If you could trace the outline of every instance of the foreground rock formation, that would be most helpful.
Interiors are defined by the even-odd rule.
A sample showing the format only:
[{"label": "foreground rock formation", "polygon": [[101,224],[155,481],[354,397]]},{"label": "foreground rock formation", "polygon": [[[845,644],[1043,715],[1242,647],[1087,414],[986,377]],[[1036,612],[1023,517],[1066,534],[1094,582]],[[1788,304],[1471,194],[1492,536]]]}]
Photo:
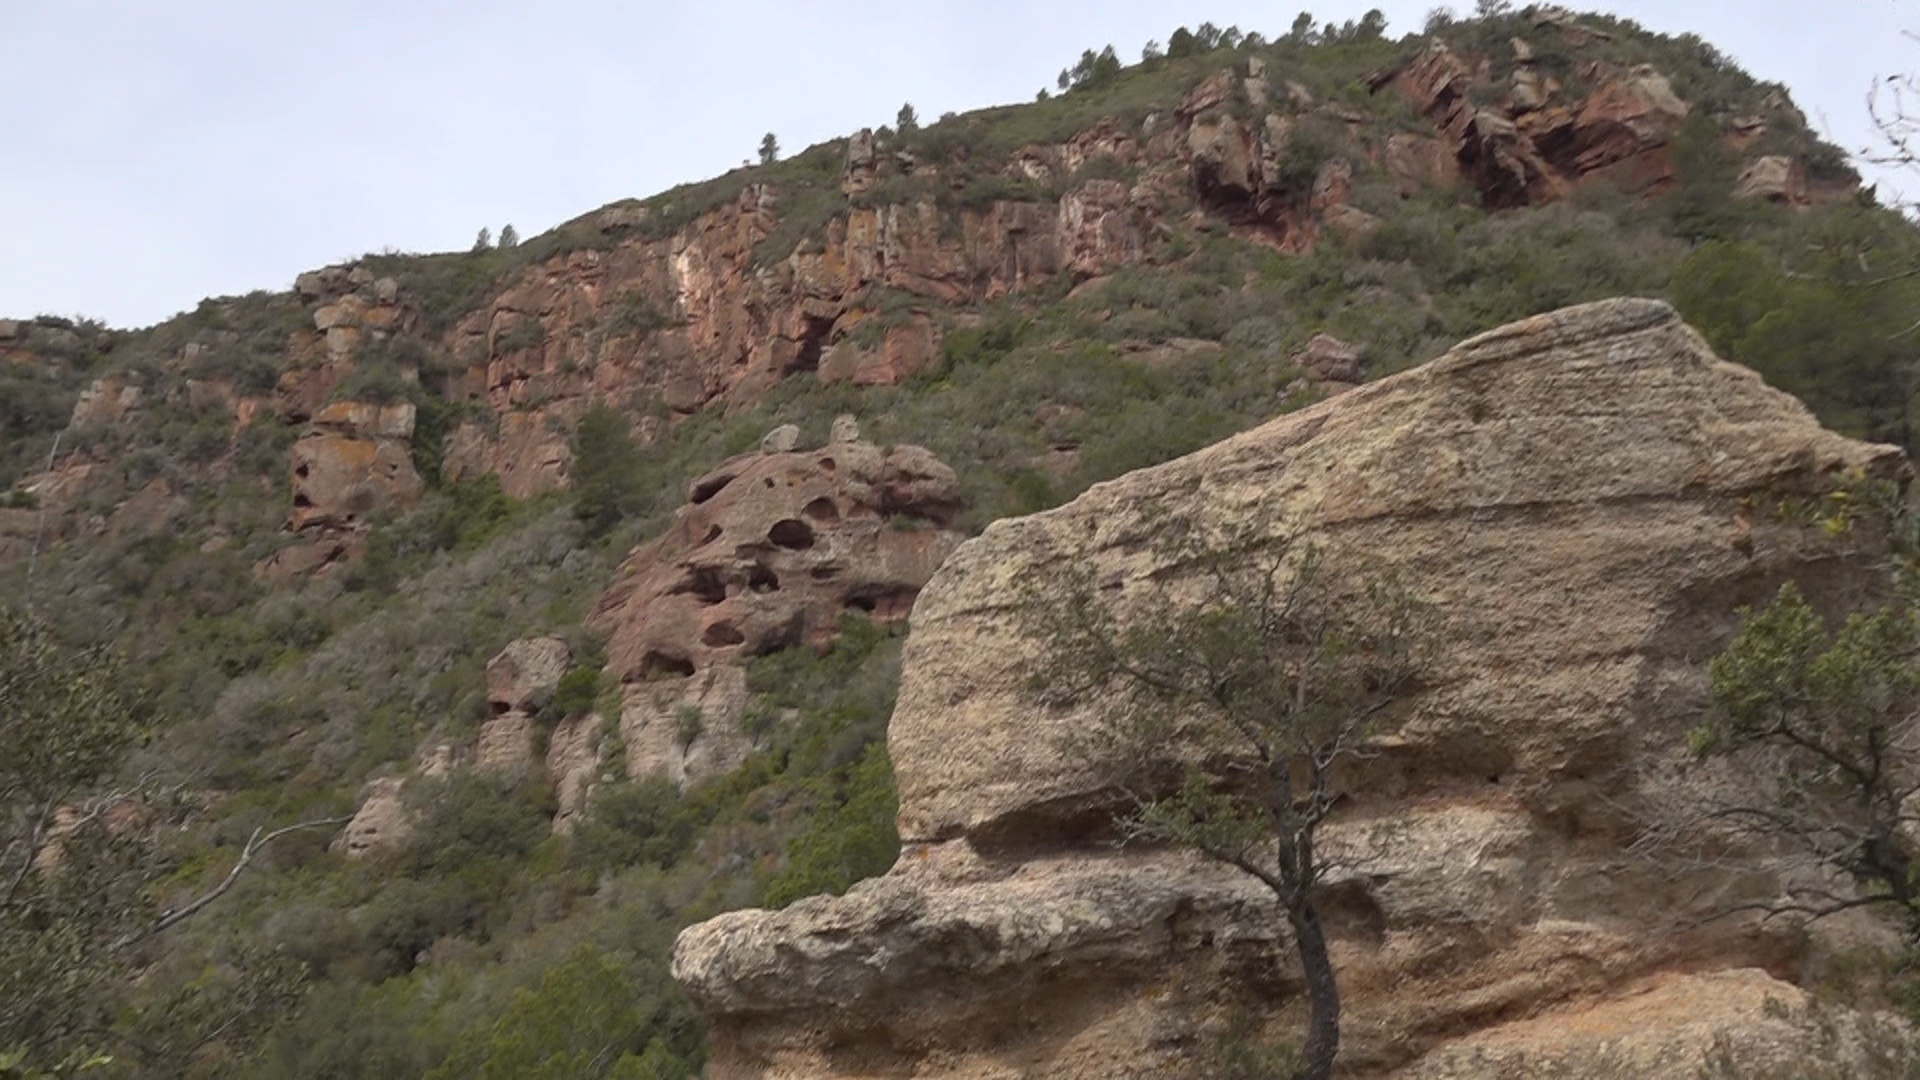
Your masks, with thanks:
[{"label": "foreground rock formation", "polygon": [[1613,1061],[1633,1076],[1690,1078],[1717,1033],[1762,1057],[1790,1044],[1794,1032],[1764,1014],[1768,996],[1790,1001],[1806,942],[1786,928],[1698,917],[1779,887],[1761,862],[1676,873],[1629,854],[1627,844],[1701,786],[1739,780],[1688,758],[1683,738],[1709,695],[1703,664],[1732,634],[1736,609],[1795,579],[1811,595],[1833,598],[1863,583],[1879,540],[1865,531],[1837,538],[1757,508],[1827,491],[1850,475],[1905,480],[1902,455],[1824,432],[1795,400],[1717,358],[1663,303],[1623,300],[1574,308],[1491,331],[1419,369],[1350,392],[1185,458],[1101,485],[1058,511],[997,523],[947,560],[917,602],[889,744],[900,792],[901,859],[887,876],[776,912],[736,911],[685,931],[673,969],[713,1020],[716,1077],[1138,1077],[1182,1075],[1239,1005],[1252,1005],[1283,1035],[1298,1031],[1297,975],[1264,895],[1246,879],[1183,852],[1111,847],[1098,834],[1105,797],[1089,767],[1059,749],[1062,734],[1100,720],[1099,700],[1052,711],[1030,691],[1019,598],[1073,566],[1092,566],[1108,597],[1123,608],[1184,573],[1155,549],[1156,507],[1214,528],[1261,520],[1319,543],[1335,570],[1384,565],[1448,613],[1447,640],[1425,688],[1350,781],[1353,797],[1327,842],[1373,845],[1364,866],[1331,879],[1324,898],[1346,999],[1345,1067],[1368,1077],[1532,1076],[1552,1066]]}]

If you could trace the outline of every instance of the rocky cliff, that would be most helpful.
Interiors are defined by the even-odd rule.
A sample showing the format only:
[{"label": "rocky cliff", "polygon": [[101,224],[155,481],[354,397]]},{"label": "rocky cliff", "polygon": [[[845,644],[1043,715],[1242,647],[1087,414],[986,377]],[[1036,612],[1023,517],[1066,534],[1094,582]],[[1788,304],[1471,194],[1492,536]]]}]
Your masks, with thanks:
[{"label": "rocky cliff", "polygon": [[797,450],[798,429],[789,426],[770,432],[760,451],[730,459],[692,482],[688,500],[662,535],[632,552],[589,616],[589,625],[607,634],[608,672],[622,688],[620,727],[630,776],[663,775],[683,786],[736,768],[753,747],[740,722],[747,700],[745,662],[787,646],[825,649],[849,612],[890,624],[904,621],[919,590],[963,537],[952,525],[964,501],[952,469],[922,448],[906,445],[883,448],[862,440],[851,417],[840,417],[830,444],[809,452]]},{"label": "rocky cliff", "polygon": [[[1094,565],[1129,603],[1156,567],[1144,500],[1222,523],[1263,505],[1349,559],[1380,556],[1457,613],[1444,668],[1356,784],[1347,836],[1384,822],[1394,843],[1331,893],[1357,1071],[1532,1076],[1556,1061],[1681,1059],[1718,1031],[1764,1042],[1757,1001],[1789,993],[1810,947],[1790,936],[1686,929],[1721,890],[1770,888],[1765,870],[1663,881],[1625,860],[1621,845],[1692,784],[1721,781],[1676,750],[1733,607],[1791,575],[1830,597],[1874,538],[1805,536],[1764,492],[1820,489],[1848,467],[1894,472],[1894,458],[1820,434],[1790,402],[1710,358],[1658,308],[1618,305],[1503,332],[1385,383],[1492,325],[1610,295],[1673,295],[1721,351],[1798,394],[1840,431],[1910,438],[1904,345],[1877,331],[1910,322],[1920,278],[1864,289],[1914,246],[1911,222],[1854,197],[1844,155],[1818,141],[1788,99],[1695,39],[1660,37],[1623,20],[1532,7],[1388,40],[1373,21],[1272,35],[1207,32],[1039,101],[854,132],[784,159],[599,208],[516,244],[434,254],[374,253],[136,330],[53,316],[0,321],[0,603],[24,597],[74,642],[117,645],[164,716],[127,769],[178,783],[197,824],[166,836],[165,904],[214,889],[253,829],[358,812],[331,855],[289,842],[204,918],[99,989],[118,1046],[178,1045],[178,1011],[250,957],[301,959],[314,983],[260,1041],[238,1024],[177,1069],[317,1075],[514,1074],[582,1048],[520,1020],[619,1008],[619,1047],[595,1034],[589,1054],[613,1072],[697,1073],[708,1042],[666,974],[673,935],[696,920],[879,876],[845,899],[729,916],[687,936],[680,971],[715,1021],[718,1075],[1165,1075],[1247,1008],[1279,1036],[1296,1030],[1293,982],[1258,890],[1191,857],[1103,844],[1102,794],[1056,750],[1054,732],[1087,719],[1027,699],[1004,585]],[[595,400],[623,415],[631,441],[575,439]],[[920,608],[888,758],[906,615]],[[1311,406],[1162,471],[1134,472]],[[599,947],[589,970],[558,957],[573,944]],[[988,528],[1088,492],[1069,510]]]},{"label": "rocky cliff", "polygon": [[[1162,96],[980,145],[990,117],[954,117],[920,134],[864,130],[766,170],[745,170],[647,200],[605,206],[511,252],[371,257],[299,275],[292,293],[213,303],[121,355],[142,358],[131,369],[100,375],[73,408],[71,429],[219,414],[229,444],[259,417],[295,431],[287,551],[262,567],[280,580],[326,567],[364,548],[369,511],[406,507],[418,499],[412,454],[451,481],[491,475],[516,500],[569,485],[568,432],[593,399],[609,400],[638,419],[643,442],[705,408],[743,409],[792,376],[864,386],[894,385],[934,365],[956,309],[1069,287],[1131,269],[1171,266],[1187,256],[1183,233],[1215,229],[1291,255],[1359,239],[1393,216],[1393,201],[1457,192],[1493,211],[1554,202],[1601,182],[1650,197],[1677,183],[1672,147],[1690,118],[1715,131],[1732,166],[1723,194],[1799,207],[1845,195],[1851,182],[1811,179],[1797,137],[1805,122],[1782,95],[1718,92],[1711,102],[1688,101],[1689,84],[1612,47],[1614,34],[1547,6],[1490,42],[1468,28],[1393,48],[1378,42],[1383,63],[1364,79],[1311,90],[1269,49],[1189,61],[1158,88]],[[371,434],[360,421],[403,396],[435,400],[433,432],[382,420]],[[62,329],[0,324],[0,355],[30,356]],[[201,472],[222,460],[211,434],[206,441]]]},{"label": "rocky cliff", "polygon": [[1346,1000],[1346,1066],[1362,1076],[1534,1075],[1552,1065],[1646,1077],[1691,1077],[1712,1038],[1730,1033],[1749,1056],[1775,1052],[1791,1034],[1761,1008],[1769,995],[1790,1001],[1808,943],[1783,927],[1700,918],[1781,886],[1762,859],[1677,871],[1631,854],[1630,843],[1701,785],[1740,782],[1688,758],[1684,734],[1707,699],[1703,662],[1730,637],[1737,609],[1790,579],[1835,603],[1869,579],[1881,540],[1865,531],[1837,537],[1763,509],[1864,476],[1905,482],[1903,455],[1826,433],[1799,403],[1719,359],[1663,303],[1621,299],[1533,318],[1469,340],[1431,364],[1350,392],[1182,459],[1101,485],[1057,511],[996,523],[949,558],[916,604],[889,744],[899,785],[902,856],[886,876],[778,911],[731,912],[682,934],[673,970],[714,1022],[715,1077],[961,1076],[1138,1077],[1177,1075],[1235,1007],[1252,1005],[1282,1033],[1297,1022],[1297,979],[1271,908],[1251,880],[1183,852],[1108,845],[1095,828],[1104,796],[1085,762],[1060,747],[1064,733],[1100,721],[1100,700],[1051,709],[1031,691],[1018,599],[1068,566],[1092,566],[1105,596],[1120,605],[1183,573],[1152,541],[1170,518],[1221,528],[1256,520],[1320,544],[1334,567],[1387,566],[1448,614],[1447,641],[1426,685],[1347,782],[1350,798],[1328,843],[1370,846],[1370,855],[1324,888]]}]

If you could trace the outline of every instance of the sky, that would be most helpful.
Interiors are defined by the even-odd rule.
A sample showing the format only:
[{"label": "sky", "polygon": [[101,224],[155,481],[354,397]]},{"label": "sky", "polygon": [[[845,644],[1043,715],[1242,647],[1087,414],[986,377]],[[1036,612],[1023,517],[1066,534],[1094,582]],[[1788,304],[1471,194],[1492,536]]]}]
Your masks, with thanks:
[{"label": "sky", "polygon": [[[1029,100],[1084,49],[1111,43],[1130,62],[1144,42],[1205,20],[1279,37],[1303,3],[1034,0],[804,0],[519,0],[338,0],[299,4],[246,0],[0,0],[0,315],[88,315],[122,328],[153,324],[210,296],[288,287],[298,272],[381,250],[465,250],[479,229],[512,223],[524,238],[604,204],[722,173],[752,156],[768,130],[788,152],[892,119],[905,101],[927,122],[945,112]],[[1876,76],[1920,70],[1919,0],[1623,0],[1606,9],[1664,33],[1697,32],[1760,79],[1785,83],[1810,117],[1850,151],[1871,142],[1864,97]],[[1315,20],[1343,22],[1379,6],[1394,37],[1420,28],[1434,0],[1310,3]]]}]

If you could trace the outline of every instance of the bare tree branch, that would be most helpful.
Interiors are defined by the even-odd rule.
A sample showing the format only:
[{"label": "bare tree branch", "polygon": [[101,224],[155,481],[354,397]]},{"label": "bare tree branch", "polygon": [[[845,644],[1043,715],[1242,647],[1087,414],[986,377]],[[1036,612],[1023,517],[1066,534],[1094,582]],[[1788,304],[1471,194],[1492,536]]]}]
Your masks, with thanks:
[{"label": "bare tree branch", "polygon": [[337,817],[306,821],[286,826],[263,834],[264,827],[256,828],[248,839],[235,863],[226,876],[209,891],[179,908],[164,912],[150,925],[115,942],[114,948],[123,948],[161,933],[187,920],[212,903],[232,888],[255,857],[270,844],[281,837],[304,830],[345,824],[351,818]]}]

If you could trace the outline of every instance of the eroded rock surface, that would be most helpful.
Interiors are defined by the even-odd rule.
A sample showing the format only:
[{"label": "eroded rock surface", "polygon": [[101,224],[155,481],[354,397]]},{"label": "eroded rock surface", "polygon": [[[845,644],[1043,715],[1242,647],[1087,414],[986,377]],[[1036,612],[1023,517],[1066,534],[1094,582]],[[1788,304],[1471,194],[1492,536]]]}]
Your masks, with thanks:
[{"label": "eroded rock surface", "polygon": [[306,434],[292,447],[293,509],[288,526],[297,531],[349,530],[363,526],[368,516],[381,509],[410,507],[419,501],[425,487],[412,462],[409,449],[415,421],[415,407],[407,402],[388,406],[345,400],[328,406],[315,415]]},{"label": "eroded rock surface", "polygon": [[395,850],[403,846],[411,832],[411,822],[402,796],[404,778],[390,777],[373,780],[367,784],[357,811],[334,842],[335,849],[349,856],[360,857],[382,851]]},{"label": "eroded rock surface", "polygon": [[512,641],[488,663],[486,676],[489,716],[480,729],[475,754],[475,764],[480,769],[506,770],[526,767],[533,759],[536,726],[534,715],[549,700],[571,661],[571,650],[565,641],[550,636]]},{"label": "eroded rock surface", "polygon": [[[1438,41],[1403,64],[1373,76],[1375,89],[1393,86],[1438,129],[1460,175],[1480,191],[1489,208],[1504,208],[1550,201],[1565,196],[1575,185],[1602,177],[1630,190],[1658,190],[1673,181],[1666,145],[1690,111],[1663,74],[1645,65],[1625,72],[1597,72],[1605,81],[1579,100],[1562,100],[1558,83],[1534,70],[1532,48],[1515,41],[1516,68],[1504,106],[1480,103],[1472,93],[1477,80],[1471,63]],[[1417,158],[1405,153],[1390,156],[1397,179],[1418,176]]]},{"label": "eroded rock surface", "polygon": [[799,451],[797,428],[771,431],[762,451],[730,459],[692,484],[688,502],[665,533],[632,552],[590,615],[589,624],[609,634],[607,670],[623,683],[622,731],[630,775],[664,775],[682,784],[737,766],[751,746],[739,723],[746,699],[742,662],[788,645],[824,646],[836,634],[841,615],[853,611],[888,623],[904,620],[922,586],[963,537],[954,526],[964,503],[955,474],[928,451],[906,444],[885,449],[858,439],[857,424],[835,424],[843,438],[819,450]]},{"label": "eroded rock surface", "polygon": [[841,613],[856,610],[887,622],[904,619],[921,587],[961,538],[952,526],[964,503],[953,471],[924,449],[905,445],[886,448],[854,440],[812,451],[776,450],[735,457],[692,483],[688,501],[663,535],[632,552],[590,616],[591,625],[609,631],[609,669],[625,683],[666,675],[682,676],[793,644],[824,644],[834,633]]},{"label": "eroded rock surface", "polygon": [[[1902,455],[1824,432],[1801,404],[1719,359],[1662,303],[1625,300],[1578,307],[1491,331],[1416,370],[1368,385],[1185,458],[1100,485],[1055,512],[996,523],[946,561],[917,604],[889,746],[899,788],[902,859],[886,877],[778,912],[732,912],[683,933],[673,969],[714,1021],[715,1077],[969,1076],[1110,1077],[1179,1075],[1229,1006],[1250,1001],[1284,1033],[1298,1030],[1297,976],[1257,891],[1182,852],[1111,849],[1087,833],[1107,797],[1088,765],[1060,749],[1063,733],[1100,722],[1101,700],[1054,709],[1033,697],[1018,597],[1089,566],[1114,604],[1153,602],[1186,571],[1155,548],[1157,522],[1182,518],[1220,529],[1255,522],[1317,542],[1335,574],[1387,568],[1448,613],[1448,634],[1426,685],[1352,780],[1353,799],[1325,843],[1371,851],[1361,868],[1335,874],[1323,897],[1346,1000],[1345,1065],[1358,1075],[1467,1076],[1483,1060],[1517,1075],[1590,1052],[1640,1064],[1644,1076],[1690,1076],[1714,1034],[1787,1039],[1759,1005],[1795,971],[1803,940],[1731,920],[1695,925],[1734,896],[1764,895],[1779,884],[1760,863],[1674,873],[1628,855],[1626,844],[1700,785],[1742,782],[1688,757],[1683,736],[1709,695],[1702,663],[1731,637],[1738,608],[1795,579],[1812,595],[1835,596],[1865,582],[1881,539],[1863,533],[1839,538],[1748,508],[1826,491],[1848,473],[1905,480]],[[1665,994],[1661,1023],[1618,1023],[1644,994]],[[1531,1030],[1500,1024],[1538,1015]]]}]

